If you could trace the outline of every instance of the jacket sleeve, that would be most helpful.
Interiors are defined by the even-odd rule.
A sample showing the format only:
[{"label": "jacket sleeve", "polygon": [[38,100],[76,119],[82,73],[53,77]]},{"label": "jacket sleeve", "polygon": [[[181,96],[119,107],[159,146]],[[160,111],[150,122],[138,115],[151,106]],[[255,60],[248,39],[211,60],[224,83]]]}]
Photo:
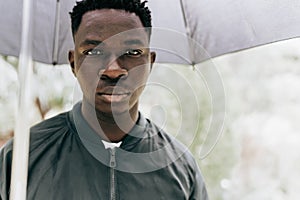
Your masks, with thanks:
[{"label": "jacket sleeve", "polygon": [[10,181],[11,173],[12,152],[12,151],[12,140],[8,141],[5,146],[0,149],[0,200],[9,200]]},{"label": "jacket sleeve", "polygon": [[208,194],[206,188],[205,183],[199,168],[195,160],[194,162],[194,178],[193,185],[191,189],[191,194],[189,198],[189,200],[209,200]]}]

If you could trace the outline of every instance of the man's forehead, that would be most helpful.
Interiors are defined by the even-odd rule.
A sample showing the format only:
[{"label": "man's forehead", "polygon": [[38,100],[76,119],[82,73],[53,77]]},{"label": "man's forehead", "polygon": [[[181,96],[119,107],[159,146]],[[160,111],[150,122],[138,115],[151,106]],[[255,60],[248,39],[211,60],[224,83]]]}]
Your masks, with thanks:
[{"label": "man's forehead", "polygon": [[[82,37],[80,40],[80,46],[85,45],[101,45],[99,44],[106,46],[115,45],[132,46],[136,45],[140,46],[144,46],[148,45],[148,38],[144,31],[142,30],[132,30],[132,33],[126,31],[115,35],[109,36],[105,35],[98,34],[100,35],[90,34],[92,35],[87,34],[86,37]],[[139,33],[137,32],[142,31],[144,32]]]},{"label": "man's forehead", "polygon": [[81,43],[84,40],[94,40],[112,42],[108,40],[128,41],[137,43],[138,40],[143,43],[147,43],[148,37],[147,28],[143,26],[140,20],[136,15],[122,10],[108,9],[101,9],[87,12],[83,17],[82,21],[76,34],[75,35],[76,40]]}]

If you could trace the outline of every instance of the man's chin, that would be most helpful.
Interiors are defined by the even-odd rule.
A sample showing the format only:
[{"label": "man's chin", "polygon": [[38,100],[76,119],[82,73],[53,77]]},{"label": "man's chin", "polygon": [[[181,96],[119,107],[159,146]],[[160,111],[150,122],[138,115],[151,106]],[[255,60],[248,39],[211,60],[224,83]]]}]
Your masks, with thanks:
[{"label": "man's chin", "polygon": [[125,108],[112,108],[112,107],[104,109],[102,106],[100,106],[95,108],[97,113],[101,115],[110,116],[118,116],[129,115],[129,110]]}]

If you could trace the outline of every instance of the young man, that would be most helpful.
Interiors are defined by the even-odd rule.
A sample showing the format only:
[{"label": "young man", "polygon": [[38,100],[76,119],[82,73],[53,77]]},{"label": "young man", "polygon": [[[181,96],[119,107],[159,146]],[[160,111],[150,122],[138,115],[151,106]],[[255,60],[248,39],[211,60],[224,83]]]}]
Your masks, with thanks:
[{"label": "young man", "polygon": [[[207,194],[202,177],[195,161],[187,149],[138,112],[138,101],[145,85],[155,59],[155,53],[149,50],[149,44],[151,32],[151,17],[148,8],[137,0],[85,0],[77,3],[71,14],[73,35],[75,48],[69,52],[69,59],[72,70],[78,81],[83,93],[83,100],[76,104],[72,110],[42,122],[31,128],[31,137],[27,199],[70,199],[74,200],[103,199],[146,200],[161,199],[176,200],[187,199],[208,200]],[[9,199],[10,174],[12,147],[11,141],[1,150],[0,165],[0,198],[4,200]]]}]

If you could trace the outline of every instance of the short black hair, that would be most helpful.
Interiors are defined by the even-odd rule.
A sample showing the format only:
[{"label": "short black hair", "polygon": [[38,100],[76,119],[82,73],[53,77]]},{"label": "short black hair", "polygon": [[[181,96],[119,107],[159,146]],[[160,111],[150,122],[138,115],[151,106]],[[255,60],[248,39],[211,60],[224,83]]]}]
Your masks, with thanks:
[{"label": "short black hair", "polygon": [[73,8],[72,12],[69,13],[71,17],[71,25],[73,37],[77,31],[80,25],[82,18],[82,17],[86,12],[101,9],[118,9],[127,11],[131,13],[135,13],[140,19],[143,25],[143,26],[147,28],[146,30],[149,34],[150,37],[151,33],[151,26],[152,28],[151,20],[152,22],[151,16],[151,12],[148,7],[146,7],[147,0],[142,2],[139,0],[81,0],[83,1],[76,2],[76,4]]}]

